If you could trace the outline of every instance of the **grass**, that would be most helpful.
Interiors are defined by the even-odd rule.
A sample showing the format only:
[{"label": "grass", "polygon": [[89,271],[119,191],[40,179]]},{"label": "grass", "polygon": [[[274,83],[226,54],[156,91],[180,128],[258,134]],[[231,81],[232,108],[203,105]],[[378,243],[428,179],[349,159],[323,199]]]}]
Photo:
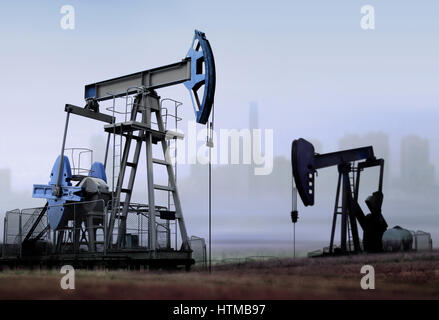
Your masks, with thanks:
[{"label": "grass", "polygon": [[[55,271],[39,271],[15,270],[0,272],[0,299],[439,299],[439,251],[425,253],[364,255],[345,257],[286,259],[276,259],[264,261],[252,261],[215,265],[212,275],[202,271],[182,272],[143,271],[139,272],[117,271],[76,271],[76,290],[61,290],[59,281],[63,275]],[[375,290],[361,290],[360,283],[362,276],[360,269],[365,263],[374,266],[376,279]]]}]

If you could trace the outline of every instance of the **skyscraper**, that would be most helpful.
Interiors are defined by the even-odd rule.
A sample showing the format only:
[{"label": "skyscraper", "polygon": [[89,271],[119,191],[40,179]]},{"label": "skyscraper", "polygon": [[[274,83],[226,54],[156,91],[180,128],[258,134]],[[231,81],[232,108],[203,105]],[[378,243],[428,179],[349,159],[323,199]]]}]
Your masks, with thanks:
[{"label": "skyscraper", "polygon": [[433,186],[435,182],[435,176],[434,167],[430,162],[429,140],[413,135],[403,137],[401,144],[401,178],[403,185],[403,187],[414,191],[428,188]]},{"label": "skyscraper", "polygon": [[[251,101],[249,108],[249,125],[250,133],[253,135],[253,131],[256,129],[261,129],[259,128],[258,109],[258,105],[256,101]],[[252,194],[257,193],[259,189],[258,189],[257,185],[260,181],[254,174],[254,163],[252,163],[248,168],[247,190]],[[260,154],[263,147],[263,141],[262,140],[260,146],[256,145],[256,147],[252,142],[252,149],[251,147],[252,157],[254,153]],[[258,150],[253,150],[254,147],[258,148]]]},{"label": "skyscraper", "polygon": [[[390,149],[389,138],[387,134],[383,132],[370,132],[361,136],[356,134],[348,134],[343,137],[339,140],[339,149],[341,150],[364,147],[367,146],[373,146],[375,157],[384,159],[384,167],[383,188],[386,189],[390,180],[390,173],[389,169],[390,157]],[[375,174],[372,174],[373,169],[370,174],[362,175],[362,182],[363,184],[374,188],[377,187],[377,178]]]},{"label": "skyscraper", "polygon": [[257,102],[253,102],[250,102],[249,115],[249,128],[250,130],[259,128],[258,110],[258,106]]},{"label": "skyscraper", "polygon": [[11,191],[11,179],[10,170],[8,169],[0,169],[0,193],[5,194],[9,194]]}]

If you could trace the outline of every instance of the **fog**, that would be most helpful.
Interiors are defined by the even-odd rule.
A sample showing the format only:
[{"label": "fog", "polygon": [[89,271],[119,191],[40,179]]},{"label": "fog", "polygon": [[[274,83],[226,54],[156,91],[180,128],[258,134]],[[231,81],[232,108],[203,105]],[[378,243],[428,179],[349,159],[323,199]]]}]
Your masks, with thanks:
[{"label": "fog", "polygon": [[[254,174],[254,165],[213,165],[212,170],[212,192],[213,242],[218,254],[225,252],[244,252],[289,254],[292,250],[292,224],[290,220],[292,180],[290,157],[275,155],[272,174],[259,176]],[[399,152],[391,152],[388,135],[382,132],[371,132],[364,135],[349,134],[338,139],[339,148],[327,150],[323,142],[307,137],[314,145],[318,154],[356,147],[372,145],[378,158],[384,158],[386,162],[384,174],[384,195],[383,214],[390,228],[397,225],[413,230],[422,230],[432,233],[434,246],[439,245],[439,219],[437,211],[439,203],[438,195],[439,189],[435,175],[435,168],[430,157],[430,145],[428,140],[414,135],[402,137]],[[296,238],[298,251],[316,249],[328,244],[332,219],[338,172],[336,167],[321,169],[316,177],[316,206],[305,208],[299,201],[299,221],[296,226]],[[187,227],[190,234],[208,238],[208,165],[178,165],[178,185]],[[29,191],[14,191],[11,187],[11,171],[3,168],[0,172],[0,189],[2,196],[0,206],[2,214],[9,209],[42,206],[45,201],[31,198],[31,186],[28,186]],[[377,190],[378,180],[378,169],[366,169],[362,174],[359,200],[364,212],[369,213],[364,201],[368,195]],[[145,170],[140,169],[136,183],[133,201],[147,203],[146,182]],[[95,136],[90,139],[90,145],[95,151],[95,160],[101,160],[105,147],[105,140]],[[158,204],[166,205],[165,198],[158,198]],[[162,179],[165,175],[159,174],[157,179]]]}]

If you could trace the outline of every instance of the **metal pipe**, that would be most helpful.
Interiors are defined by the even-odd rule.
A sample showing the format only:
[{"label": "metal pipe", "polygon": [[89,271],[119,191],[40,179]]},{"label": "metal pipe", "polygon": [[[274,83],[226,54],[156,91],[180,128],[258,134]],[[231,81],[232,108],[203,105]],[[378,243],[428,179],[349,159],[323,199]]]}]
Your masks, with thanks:
[{"label": "metal pipe", "polygon": [[4,228],[3,241],[3,245],[2,256],[5,257],[6,257],[7,240],[8,222],[8,218],[9,214],[8,211],[5,215],[4,222]]},{"label": "metal pipe", "polygon": [[22,255],[22,242],[23,244],[22,239],[22,211],[23,210],[19,211],[19,235],[20,247],[19,256],[21,259]]},{"label": "metal pipe", "polygon": [[56,186],[54,190],[54,195],[58,197],[59,197],[61,193],[59,187],[60,187],[61,179],[61,174],[63,166],[64,155],[65,145],[68,127],[70,115],[70,111],[67,112],[67,113],[65,126],[63,140],[61,151],[60,162],[58,170],[57,182]]},{"label": "metal pipe", "polygon": [[293,256],[294,260],[296,256],[295,235],[295,225],[297,221],[297,217],[298,213],[297,208],[297,189],[294,182],[294,178],[293,180],[292,197],[292,213],[293,229]]},{"label": "metal pipe", "polygon": [[108,238],[107,232],[108,208],[108,206],[106,205],[104,200],[102,200],[103,205],[104,209],[103,225],[104,229],[103,236],[104,238],[103,243],[104,241],[103,252],[104,256],[108,255],[107,254],[107,236]]},{"label": "metal pipe", "polygon": [[[208,196],[209,208],[208,206],[209,214],[209,273],[212,273],[212,262],[211,264],[212,256],[212,169],[211,152],[212,148],[210,146],[209,149],[209,156],[208,177],[208,184],[209,182],[208,191]],[[213,130],[213,125],[211,121],[210,124],[210,130]]]},{"label": "metal pipe", "polygon": [[292,197],[292,211],[297,211],[297,189],[295,185],[294,180],[293,180]]},{"label": "metal pipe", "polygon": [[107,146],[105,147],[105,151],[104,166],[105,171],[107,168],[108,150],[110,146],[110,140],[111,134],[112,133],[108,132],[107,141]]},{"label": "metal pipe", "polygon": [[383,186],[383,182],[384,166],[384,161],[382,158],[380,165],[380,171],[379,182],[379,186],[378,188],[379,192],[382,192]]},{"label": "metal pipe", "polygon": [[295,223],[293,223],[293,259],[295,259],[296,255],[295,240]]}]

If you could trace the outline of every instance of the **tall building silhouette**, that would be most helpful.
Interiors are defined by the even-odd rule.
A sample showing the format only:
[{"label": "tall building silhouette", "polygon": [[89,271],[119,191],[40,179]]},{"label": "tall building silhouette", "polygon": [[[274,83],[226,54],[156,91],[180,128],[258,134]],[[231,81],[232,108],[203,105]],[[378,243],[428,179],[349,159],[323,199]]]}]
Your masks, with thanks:
[{"label": "tall building silhouette", "polygon": [[403,186],[414,191],[421,189],[421,190],[433,186],[435,182],[435,168],[430,162],[430,156],[429,141],[414,135],[410,135],[403,138],[401,144],[401,178]]},{"label": "tall building silhouette", "polygon": [[343,137],[339,140],[339,150],[357,148],[371,145],[373,146],[375,155],[379,158],[383,158],[386,162],[390,162],[390,150],[389,139],[388,135],[382,132],[370,132],[361,136],[356,134],[348,134]]},{"label": "tall building silhouette", "polygon": [[[252,135],[252,145],[251,149],[252,155],[253,160],[253,153],[261,154],[261,150],[263,150],[263,140],[260,146],[255,146],[253,142],[253,131],[256,129],[260,129],[259,126],[258,103],[252,100],[249,107],[249,128]],[[248,170],[247,189],[250,194],[254,194],[259,191],[258,184],[260,184],[260,179],[254,175],[254,169],[255,167],[253,162],[247,169]],[[254,150],[255,147],[259,149]]]},{"label": "tall building silhouette", "polygon": [[9,194],[11,191],[11,177],[10,170],[8,169],[0,169],[0,193],[4,194],[2,195]]},{"label": "tall building silhouette", "polygon": [[[106,145],[106,139],[101,135],[95,134],[90,137],[89,144],[90,147],[93,151],[93,160],[103,162],[105,157]],[[108,151],[112,152],[112,149]]]},{"label": "tall building silhouette", "polygon": [[250,103],[249,112],[249,128],[252,129],[250,130],[259,128],[259,121],[258,110],[258,106],[257,102],[254,102],[254,101]]},{"label": "tall building silhouette", "polygon": [[[390,149],[389,138],[387,134],[383,132],[370,132],[363,135],[353,134],[348,134],[343,137],[339,140],[339,149],[341,150],[369,146],[373,146],[375,157],[384,159],[384,168],[383,187],[385,190],[388,186],[390,179],[389,164],[391,159],[390,154]],[[372,174],[366,174],[362,176],[362,183],[369,186],[373,187],[377,186],[377,179],[376,175]]]}]

